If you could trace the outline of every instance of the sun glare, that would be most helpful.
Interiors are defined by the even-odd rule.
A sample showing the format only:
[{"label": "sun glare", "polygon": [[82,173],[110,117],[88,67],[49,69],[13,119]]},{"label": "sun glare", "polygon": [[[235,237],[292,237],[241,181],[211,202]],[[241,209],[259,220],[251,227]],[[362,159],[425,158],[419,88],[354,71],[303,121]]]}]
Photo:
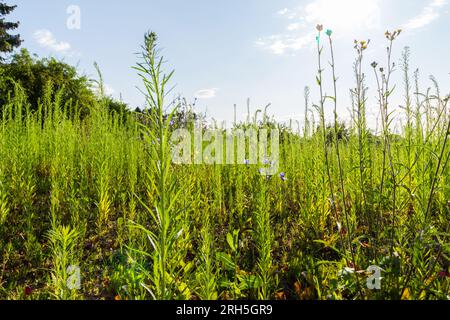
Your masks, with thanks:
[{"label": "sun glare", "polygon": [[350,29],[359,28],[366,28],[371,29],[376,27],[379,25],[380,15],[379,0],[342,0],[338,1],[332,0],[318,0],[309,4],[304,8],[305,12],[306,22],[311,23],[316,23],[320,22],[338,31],[347,31]]}]

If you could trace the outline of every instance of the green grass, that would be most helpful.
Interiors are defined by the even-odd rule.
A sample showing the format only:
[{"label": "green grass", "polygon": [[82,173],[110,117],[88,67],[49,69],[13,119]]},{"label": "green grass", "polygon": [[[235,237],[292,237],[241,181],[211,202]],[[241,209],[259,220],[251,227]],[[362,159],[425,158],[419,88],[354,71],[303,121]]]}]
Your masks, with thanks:
[{"label": "green grass", "polygon": [[[365,75],[371,69],[364,61],[365,43],[356,42],[355,87],[352,91],[351,127],[343,129],[336,110],[340,102],[336,86],[332,96],[326,96],[322,86],[327,81],[320,70],[317,80],[321,99],[318,104],[310,105],[310,89],[305,89],[305,127],[300,134],[289,127],[272,121],[265,110],[260,122],[257,114],[234,128],[278,128],[280,132],[280,172],[285,172],[287,178],[260,176],[257,165],[176,165],[172,163],[170,149],[171,121],[181,106],[170,115],[165,114],[167,88],[171,73],[165,75],[153,33],[146,36],[142,59],[136,69],[143,79],[150,112],[146,115],[107,113],[101,102],[93,106],[87,119],[79,120],[76,106],[63,105],[49,85],[37,113],[30,112],[24,92],[18,85],[8,104],[4,105],[0,127],[0,299],[378,299],[448,299],[450,294],[449,270],[450,170],[448,163],[450,154],[448,96],[441,96],[435,81],[432,88],[422,91],[418,84],[418,73],[409,74],[409,50],[404,50],[401,67],[404,77],[404,109],[389,104],[393,86],[390,80],[394,39],[389,35],[388,67],[382,71],[374,64],[382,125],[381,133],[377,136],[366,126],[367,95]],[[371,290],[366,287],[367,270],[372,264],[382,268],[381,290]],[[333,76],[329,83],[337,85],[331,35],[324,48],[318,43],[319,60],[331,60]],[[66,287],[72,265],[81,269],[81,289]],[[404,114],[402,132],[393,132],[393,118]],[[324,121],[330,110],[334,111],[334,122],[329,125]]]}]

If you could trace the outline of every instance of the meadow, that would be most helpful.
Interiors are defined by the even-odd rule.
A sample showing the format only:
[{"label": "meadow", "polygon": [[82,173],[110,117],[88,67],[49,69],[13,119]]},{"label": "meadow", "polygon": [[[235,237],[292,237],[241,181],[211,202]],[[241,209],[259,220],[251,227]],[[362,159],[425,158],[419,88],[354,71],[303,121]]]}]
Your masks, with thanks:
[{"label": "meadow", "polygon": [[[31,112],[23,89],[17,84],[8,103],[2,106],[0,127],[0,299],[159,299],[229,300],[240,299],[320,299],[450,299],[450,165],[450,127],[449,96],[442,93],[437,83],[432,80],[430,88],[419,88],[419,73],[410,70],[408,49],[404,49],[401,63],[394,62],[395,39],[401,31],[386,32],[387,63],[370,63],[363,59],[369,43],[355,40],[355,87],[352,91],[351,124],[344,127],[337,113],[340,97],[349,93],[337,91],[332,34],[318,26],[317,50],[318,74],[313,88],[305,90],[305,104],[297,111],[305,116],[305,126],[299,129],[275,121],[267,109],[249,113],[247,122],[234,123],[233,129],[279,129],[279,173],[270,176],[259,174],[260,164],[176,164],[172,162],[171,134],[175,128],[225,130],[202,120],[184,100],[169,101],[171,73],[159,53],[156,36],[149,33],[135,69],[142,79],[148,107],[143,113],[109,113],[100,102],[92,105],[88,116],[82,118],[76,105],[61,103],[61,93],[48,85],[37,112]],[[368,94],[365,74],[369,71],[376,75],[377,83],[371,85],[371,94],[377,96],[381,129],[376,133],[368,127],[366,116]],[[390,97],[394,89],[404,91],[403,108],[391,104]],[[395,87],[390,79],[393,72],[403,72],[404,84]],[[334,93],[325,95],[323,82],[334,83]],[[401,131],[393,130],[395,116],[402,115]],[[309,90],[320,92],[319,102],[310,101]],[[331,68],[332,79],[324,79],[323,68]],[[327,115],[333,115],[334,121],[327,123]]]}]

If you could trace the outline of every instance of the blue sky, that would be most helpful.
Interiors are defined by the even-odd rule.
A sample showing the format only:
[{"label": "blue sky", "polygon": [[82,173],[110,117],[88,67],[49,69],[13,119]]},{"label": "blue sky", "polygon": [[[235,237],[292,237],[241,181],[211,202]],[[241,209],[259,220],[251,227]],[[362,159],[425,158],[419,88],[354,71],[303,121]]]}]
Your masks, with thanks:
[{"label": "blue sky", "polygon": [[[135,64],[145,31],[152,30],[158,33],[168,68],[175,68],[174,91],[191,100],[196,96],[200,98],[197,107],[199,112],[207,110],[209,117],[232,122],[234,103],[238,106],[238,118],[245,119],[246,99],[250,98],[253,111],[272,102],[271,113],[281,120],[303,119],[303,88],[307,85],[311,87],[312,99],[317,101],[315,39],[315,25],[320,23],[334,31],[340,101],[339,110],[341,118],[348,119],[349,90],[353,85],[352,63],[354,59],[353,40],[371,39],[365,62],[369,92],[369,114],[374,124],[377,112],[375,104],[375,85],[370,63],[375,60],[384,66],[386,40],[383,32],[401,27],[404,31],[395,45],[394,61],[398,62],[404,45],[411,48],[411,69],[420,68],[422,87],[431,86],[428,77],[431,73],[438,79],[442,92],[448,92],[450,83],[449,0],[279,0],[236,0],[220,1],[202,0],[132,1],[42,0],[38,1],[16,0],[7,2],[19,5],[12,17],[21,21],[20,32],[25,41],[23,46],[41,56],[54,56],[77,66],[83,74],[96,78],[93,63],[98,62],[103,73],[108,92],[115,97],[122,96],[123,100],[133,106],[143,106],[143,96],[135,87],[140,85],[139,79],[131,67]],[[72,5],[80,10],[80,29],[67,28],[67,22],[72,16]],[[395,105],[402,103],[401,73],[399,69],[394,77],[398,85],[393,101]],[[325,66],[329,55],[326,47],[323,56]],[[326,111],[331,116],[331,104]],[[330,78],[326,78],[328,91]]]}]

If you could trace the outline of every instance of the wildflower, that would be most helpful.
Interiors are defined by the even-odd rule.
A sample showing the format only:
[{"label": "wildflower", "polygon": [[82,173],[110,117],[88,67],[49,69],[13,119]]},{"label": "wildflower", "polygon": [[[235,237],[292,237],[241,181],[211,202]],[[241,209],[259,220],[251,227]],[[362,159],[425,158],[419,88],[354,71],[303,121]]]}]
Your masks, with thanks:
[{"label": "wildflower", "polygon": [[400,35],[402,31],[402,29],[398,29],[393,32],[386,31],[385,34],[386,38],[391,41],[395,40],[396,38],[396,37]]},{"label": "wildflower", "polygon": [[265,169],[261,168],[258,170],[261,175],[263,174],[264,170]]},{"label": "wildflower", "polygon": [[371,66],[375,69],[378,65],[378,63],[374,61],[375,62],[372,62]]},{"label": "wildflower", "polygon": [[114,299],[117,301],[118,301],[122,300],[120,295],[116,295]]},{"label": "wildflower", "polygon": [[323,29],[323,25],[319,24],[316,26],[316,28],[320,33]]},{"label": "wildflower", "polygon": [[25,296],[30,296],[32,293],[32,288],[28,286],[27,286],[24,288],[24,292]]},{"label": "wildflower", "polygon": [[280,178],[282,181],[286,181],[287,180],[285,172],[281,172],[283,173],[280,173]]},{"label": "wildflower", "polygon": [[250,160],[249,159],[245,159],[244,162],[245,165],[249,165],[250,164]]},{"label": "wildflower", "polygon": [[359,42],[361,43],[360,44],[361,50],[366,50],[370,42],[370,40],[367,41],[363,40]]},{"label": "wildflower", "polygon": [[332,30],[328,29],[326,32],[326,35],[330,37],[331,37],[332,33]]}]

